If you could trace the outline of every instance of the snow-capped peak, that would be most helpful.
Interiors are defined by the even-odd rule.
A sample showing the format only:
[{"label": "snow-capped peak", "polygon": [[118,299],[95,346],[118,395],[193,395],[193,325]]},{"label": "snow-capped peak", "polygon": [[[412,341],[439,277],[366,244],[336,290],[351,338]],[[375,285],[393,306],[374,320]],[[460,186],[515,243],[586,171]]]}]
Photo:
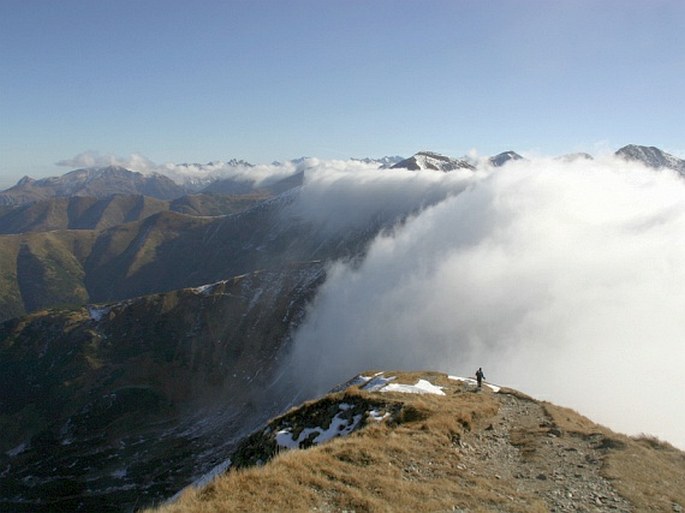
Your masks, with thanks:
[{"label": "snow-capped peak", "polygon": [[390,167],[394,169],[425,170],[435,170],[447,172],[459,169],[476,169],[473,165],[463,160],[454,159],[450,157],[437,153],[428,151],[420,151],[411,157],[402,161]]}]

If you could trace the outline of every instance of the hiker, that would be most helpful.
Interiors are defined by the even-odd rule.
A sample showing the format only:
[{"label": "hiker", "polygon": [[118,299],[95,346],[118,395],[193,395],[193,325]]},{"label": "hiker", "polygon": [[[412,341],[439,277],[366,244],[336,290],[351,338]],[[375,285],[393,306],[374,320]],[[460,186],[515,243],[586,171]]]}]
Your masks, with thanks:
[{"label": "hiker", "polygon": [[481,388],[482,382],[484,378],[485,380],[484,372],[483,374],[482,368],[478,367],[480,368],[475,372],[477,383],[478,388]]}]

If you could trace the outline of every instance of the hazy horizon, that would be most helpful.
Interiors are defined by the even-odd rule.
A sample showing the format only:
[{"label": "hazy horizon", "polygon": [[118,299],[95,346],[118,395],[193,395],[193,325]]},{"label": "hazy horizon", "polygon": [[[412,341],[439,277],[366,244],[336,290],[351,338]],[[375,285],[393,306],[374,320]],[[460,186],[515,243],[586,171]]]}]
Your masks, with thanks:
[{"label": "hazy horizon", "polygon": [[685,4],[678,0],[578,0],[574,2],[433,0],[418,2],[398,0],[360,1],[278,0],[185,2],[180,0],[116,1],[65,0],[58,2],[4,0],[0,5],[0,179],[11,184],[24,175],[37,177],[56,174],[54,164],[86,150],[116,155],[143,155],[155,162],[202,162],[235,158],[263,164],[307,155],[327,160],[400,154],[408,156],[423,148],[458,157],[475,148],[483,155],[512,149],[520,153],[554,155],[634,144],[655,145],[674,155],[685,155],[681,124],[685,114],[681,93],[685,88]]}]

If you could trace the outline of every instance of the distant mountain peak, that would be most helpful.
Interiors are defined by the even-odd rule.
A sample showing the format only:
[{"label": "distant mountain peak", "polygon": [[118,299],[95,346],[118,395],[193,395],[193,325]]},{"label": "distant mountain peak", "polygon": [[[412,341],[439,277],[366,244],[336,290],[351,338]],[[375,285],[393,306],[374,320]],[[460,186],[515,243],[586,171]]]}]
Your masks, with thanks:
[{"label": "distant mountain peak", "polygon": [[31,178],[31,177],[27,175],[23,177],[17,182],[16,186],[25,186],[35,182],[35,179]]},{"label": "distant mountain peak", "polygon": [[616,151],[615,155],[630,161],[638,161],[649,167],[656,169],[666,168],[674,170],[685,176],[685,160],[676,157],[654,146],[644,146],[632,144],[620,148]]},{"label": "distant mountain peak", "polygon": [[350,160],[364,163],[369,164],[376,164],[383,168],[389,168],[405,159],[403,157],[396,155],[394,156],[386,156],[379,158],[351,158]]},{"label": "distant mountain peak", "polygon": [[463,160],[456,159],[431,151],[420,151],[414,155],[391,166],[391,169],[426,170],[435,170],[447,172],[459,169],[465,169],[474,170],[475,166]]},{"label": "distant mountain peak", "polygon": [[498,167],[502,166],[508,162],[518,160],[522,160],[525,158],[520,155],[512,150],[509,150],[498,154],[488,159],[489,163],[493,166]]},{"label": "distant mountain peak", "polygon": [[145,175],[139,172],[129,170],[121,166],[112,165],[103,167],[93,167],[77,169],[66,173],[60,176],[54,176],[35,180],[25,176],[13,187],[0,193],[0,205],[20,205],[54,197],[75,196],[89,196],[101,198],[115,194],[141,194],[161,199],[171,199],[182,196],[186,192],[183,188],[177,185],[169,178],[163,175],[156,173]]}]

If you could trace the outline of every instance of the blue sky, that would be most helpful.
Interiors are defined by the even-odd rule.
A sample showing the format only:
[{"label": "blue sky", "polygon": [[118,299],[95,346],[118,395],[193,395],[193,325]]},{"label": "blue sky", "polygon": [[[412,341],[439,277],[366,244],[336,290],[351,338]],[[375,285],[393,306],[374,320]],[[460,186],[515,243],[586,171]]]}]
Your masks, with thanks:
[{"label": "blue sky", "polygon": [[456,156],[475,148],[483,155],[510,149],[547,154],[613,149],[631,143],[654,145],[684,157],[685,78],[685,2],[678,0],[487,0],[375,0],[182,1],[178,0],[0,0],[0,186],[8,186],[22,175],[43,176],[67,171],[53,164],[88,150],[124,156],[137,152],[156,162],[202,162],[239,157],[256,163],[307,156],[335,158],[412,154],[424,148]]}]

